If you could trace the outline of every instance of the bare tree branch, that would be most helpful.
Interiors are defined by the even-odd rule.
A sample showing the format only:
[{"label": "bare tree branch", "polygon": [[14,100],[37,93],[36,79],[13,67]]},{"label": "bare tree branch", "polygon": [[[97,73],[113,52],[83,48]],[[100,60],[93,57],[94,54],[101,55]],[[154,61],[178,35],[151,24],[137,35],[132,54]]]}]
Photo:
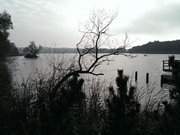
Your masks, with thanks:
[{"label": "bare tree branch", "polygon": [[[110,60],[106,59],[108,56],[115,55],[119,54],[125,46],[122,48],[113,49],[113,50],[100,55],[101,45],[101,43],[105,44],[104,43],[107,38],[108,34],[107,33],[108,30],[110,25],[111,25],[115,18],[115,16],[109,16],[103,12],[101,10],[101,12],[97,14],[95,12],[89,19],[89,24],[84,26],[86,30],[81,31],[83,34],[80,40],[76,45],[78,56],[78,61],[77,59],[78,67],[80,68],[69,71],[62,79],[58,81],[54,88],[52,90],[52,98],[55,96],[58,90],[58,88],[62,86],[62,84],[72,76],[82,74],[89,74],[98,76],[99,75],[103,75],[103,73],[95,73],[95,69],[99,66],[103,64],[105,62]],[[90,62],[85,61],[87,60],[91,60]]]}]

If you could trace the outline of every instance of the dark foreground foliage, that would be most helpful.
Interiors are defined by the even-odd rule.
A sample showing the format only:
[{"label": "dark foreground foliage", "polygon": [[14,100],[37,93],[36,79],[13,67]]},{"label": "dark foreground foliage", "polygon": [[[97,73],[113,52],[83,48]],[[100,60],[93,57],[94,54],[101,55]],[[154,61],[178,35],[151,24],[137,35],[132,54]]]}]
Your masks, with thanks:
[{"label": "dark foreground foliage", "polygon": [[[9,74],[7,68],[4,64],[1,64],[1,84],[0,103],[0,134],[21,135],[98,135],[100,134],[105,135],[114,135],[118,134],[135,135],[145,135],[143,134],[152,135],[176,135],[180,134],[179,124],[180,126],[180,102],[178,94],[173,98],[177,103],[173,105],[163,102],[165,109],[163,113],[160,113],[156,110],[146,111],[148,110],[140,111],[141,106],[139,102],[136,98],[136,88],[132,87],[128,88],[127,85],[128,77],[124,75],[122,70],[118,70],[118,77],[116,78],[117,90],[109,86],[109,96],[104,99],[101,96],[100,92],[101,86],[94,84],[91,94],[86,96],[84,92],[85,88],[83,88],[84,80],[77,75],[70,78],[59,88],[56,96],[52,100],[51,93],[52,87],[54,80],[42,78],[38,80],[23,84],[13,91],[10,82],[10,78],[8,79]],[[24,91],[20,94],[17,94],[16,91]]]}]

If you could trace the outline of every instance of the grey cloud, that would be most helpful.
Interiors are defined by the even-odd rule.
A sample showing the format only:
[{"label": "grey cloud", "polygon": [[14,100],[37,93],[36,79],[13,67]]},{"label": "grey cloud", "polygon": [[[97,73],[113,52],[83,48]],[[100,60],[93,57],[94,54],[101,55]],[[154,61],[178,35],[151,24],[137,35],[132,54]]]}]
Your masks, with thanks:
[{"label": "grey cloud", "polygon": [[[62,13],[57,12],[55,8],[53,7],[57,7],[58,2],[58,0],[50,0],[52,1],[46,0],[0,0],[0,9],[1,11],[5,9],[6,10],[11,14],[14,26],[14,30],[11,33],[10,37],[12,41],[16,42],[18,46],[23,46],[27,43],[32,40],[36,40],[42,44],[44,43],[48,44],[53,41],[51,40],[57,41],[54,39],[60,39],[57,37],[64,37],[63,39],[66,39],[65,38],[63,34],[60,33],[64,33],[64,29],[63,24],[64,26],[63,19],[63,15],[60,14]],[[58,5],[59,7],[58,11],[60,11],[61,7],[62,6],[64,6],[62,2],[61,5]]]},{"label": "grey cloud", "polygon": [[[144,15],[133,22],[127,27],[125,28],[123,28],[123,31],[130,32],[128,33],[143,34],[167,34],[170,32],[180,33],[180,3],[175,3],[173,4],[167,5],[154,10],[145,14]],[[122,31],[122,29],[120,30]]]}]

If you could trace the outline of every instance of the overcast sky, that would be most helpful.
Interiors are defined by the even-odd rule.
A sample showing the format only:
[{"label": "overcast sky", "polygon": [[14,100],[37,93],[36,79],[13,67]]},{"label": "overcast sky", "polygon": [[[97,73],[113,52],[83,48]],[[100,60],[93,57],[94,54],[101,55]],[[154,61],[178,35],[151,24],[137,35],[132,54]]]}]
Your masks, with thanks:
[{"label": "overcast sky", "polygon": [[104,9],[110,12],[118,12],[118,15],[115,21],[111,27],[111,34],[116,35],[116,39],[122,40],[124,33],[128,33],[132,46],[141,44],[145,43],[149,41],[160,40],[171,40],[180,39],[180,0],[0,0],[0,11],[6,10],[7,12],[11,14],[14,27],[11,33],[10,39],[19,47],[28,45],[29,41],[33,41],[44,46],[61,47],[74,47],[75,43],[79,40],[80,36],[78,29],[85,21],[92,12],[99,9]]}]

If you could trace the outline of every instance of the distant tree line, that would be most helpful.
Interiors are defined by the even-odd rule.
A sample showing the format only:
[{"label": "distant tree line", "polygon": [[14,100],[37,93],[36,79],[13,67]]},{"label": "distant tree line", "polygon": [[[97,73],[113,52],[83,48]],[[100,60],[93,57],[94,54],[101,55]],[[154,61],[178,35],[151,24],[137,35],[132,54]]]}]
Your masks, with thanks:
[{"label": "distant tree line", "polygon": [[136,46],[128,50],[129,53],[143,53],[158,54],[180,54],[180,40],[176,40],[174,41],[164,41],[162,42],[158,41],[150,42],[141,46]]},{"label": "distant tree line", "polygon": [[[76,48],[56,48],[46,47],[42,47],[39,52],[42,53],[78,53]],[[116,48],[112,49],[104,48],[100,48],[99,51],[99,53],[110,53],[116,51],[114,50],[118,50]],[[95,50],[90,48],[88,49],[91,49],[91,53],[95,53]],[[19,52],[22,52],[23,48],[17,48],[21,51]],[[125,52],[125,50],[121,50],[121,52]],[[83,48],[80,48],[81,51],[83,51]]]},{"label": "distant tree line", "polygon": [[[180,40],[175,40],[173,41],[165,41],[161,42],[159,41],[149,42],[146,44],[140,46],[136,46],[131,48],[127,50],[122,48],[120,49],[122,53],[141,53],[158,54],[180,54]],[[40,53],[77,53],[77,52],[76,48],[56,48],[46,47],[42,47],[40,51]],[[108,53],[112,52],[118,48],[112,49],[104,48],[100,48],[99,51],[99,53]],[[96,51],[92,49],[91,48],[91,53],[93,53]],[[19,48],[19,51],[22,52],[23,48]],[[80,48],[81,51],[83,51],[83,47],[82,49]]]}]

